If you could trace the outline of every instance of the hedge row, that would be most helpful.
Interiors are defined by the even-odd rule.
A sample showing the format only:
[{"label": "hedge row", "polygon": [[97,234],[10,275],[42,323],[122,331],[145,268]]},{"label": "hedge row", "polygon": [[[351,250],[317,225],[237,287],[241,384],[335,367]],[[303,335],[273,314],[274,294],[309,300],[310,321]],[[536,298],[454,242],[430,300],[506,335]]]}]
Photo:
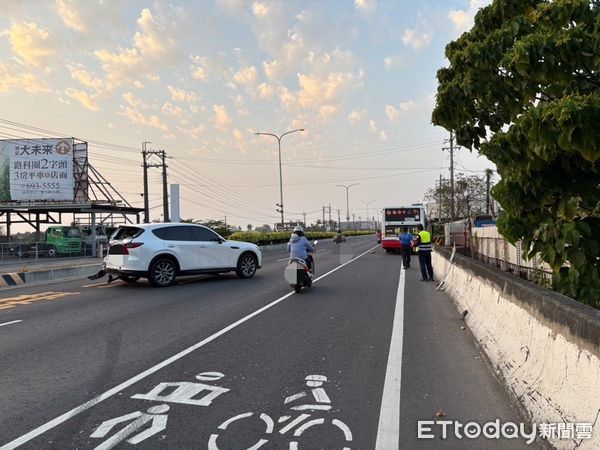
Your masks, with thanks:
[{"label": "hedge row", "polygon": [[[268,233],[252,231],[238,231],[240,232],[235,232],[229,236],[229,240],[233,240],[249,242],[259,245],[264,245],[289,242],[291,232],[268,232]],[[309,240],[324,239],[332,239],[336,233],[333,232],[313,231],[309,231],[304,234]],[[345,236],[355,236],[373,234],[373,231],[349,231],[344,233]]]}]

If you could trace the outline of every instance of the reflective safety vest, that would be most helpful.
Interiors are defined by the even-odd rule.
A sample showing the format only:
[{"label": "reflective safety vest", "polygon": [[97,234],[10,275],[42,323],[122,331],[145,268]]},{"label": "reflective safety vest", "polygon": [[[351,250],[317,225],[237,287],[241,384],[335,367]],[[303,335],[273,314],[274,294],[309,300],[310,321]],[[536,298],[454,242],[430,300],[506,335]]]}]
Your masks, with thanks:
[{"label": "reflective safety vest", "polygon": [[418,233],[418,234],[420,238],[419,249],[421,251],[431,251],[432,249],[431,241],[431,237],[430,233],[424,230],[423,230]]}]

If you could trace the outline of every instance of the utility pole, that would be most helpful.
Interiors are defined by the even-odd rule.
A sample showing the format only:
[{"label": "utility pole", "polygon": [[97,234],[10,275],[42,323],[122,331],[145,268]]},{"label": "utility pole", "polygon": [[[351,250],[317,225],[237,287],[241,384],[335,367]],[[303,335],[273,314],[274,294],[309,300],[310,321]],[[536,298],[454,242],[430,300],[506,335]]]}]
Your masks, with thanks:
[{"label": "utility pole", "polygon": [[[163,150],[148,150],[146,146],[149,142],[143,141],[142,146],[143,163],[144,173],[144,222],[146,223],[150,223],[149,210],[148,179],[148,174],[147,172],[148,168],[162,168],[163,196],[163,222],[169,222],[169,214],[168,193],[166,156],[166,152]],[[161,164],[149,164],[149,158],[153,155],[157,155],[161,160]]]},{"label": "utility pole", "polygon": [[453,156],[454,152],[454,136],[452,131],[450,131],[449,147],[444,147],[443,150],[450,150],[450,217],[451,221],[455,221],[455,205],[454,174],[454,160]]},{"label": "utility pole", "polygon": [[322,221],[323,227],[325,230],[325,208],[327,207],[323,206],[322,211]]},{"label": "utility pole", "polygon": [[441,223],[442,205],[442,176],[440,173],[439,178],[438,197],[438,222]]},{"label": "utility pole", "polygon": [[338,220],[338,229],[341,229],[340,211],[340,209],[337,210]]},{"label": "utility pole", "polygon": [[166,153],[163,149],[160,153],[160,156],[162,160],[162,170],[163,192],[163,222],[170,222],[169,213],[169,206],[168,191],[167,176]]},{"label": "utility pole", "polygon": [[306,212],[303,212],[303,216],[304,220],[303,223],[305,228],[307,227],[306,218]]},{"label": "utility pole", "polygon": [[150,223],[149,214],[149,204],[148,183],[148,179],[147,168],[148,170],[147,161],[147,156],[146,145],[150,142],[144,141],[142,143],[143,169],[143,189],[144,211],[144,223]]},{"label": "utility pole", "polygon": [[331,228],[332,223],[331,214],[331,205],[330,203],[328,208],[329,216],[329,225]]},{"label": "utility pole", "polygon": [[490,214],[490,182],[491,176],[493,172],[490,168],[485,170],[486,178],[486,214]]}]

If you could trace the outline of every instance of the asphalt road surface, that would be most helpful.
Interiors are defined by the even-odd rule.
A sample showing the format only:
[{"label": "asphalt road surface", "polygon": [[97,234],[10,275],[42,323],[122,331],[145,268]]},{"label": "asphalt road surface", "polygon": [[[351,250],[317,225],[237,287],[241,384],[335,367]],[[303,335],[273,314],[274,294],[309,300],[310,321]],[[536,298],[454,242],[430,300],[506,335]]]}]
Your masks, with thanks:
[{"label": "asphalt road surface", "polygon": [[499,449],[534,448],[522,439],[457,438],[450,427],[445,440],[440,425],[425,425],[419,439],[419,421],[494,422],[523,422],[493,375],[451,300],[432,283],[421,282],[416,257],[408,270],[401,269],[401,256],[383,253],[372,236],[352,239],[340,246],[323,240],[315,259],[318,279],[312,288],[295,295],[284,279],[285,252],[264,253],[262,268],[253,279],[241,280],[232,275],[187,277],[171,288],[155,289],[144,280],[134,283],[81,280],[0,291],[0,449],[246,449],[250,448],[307,449]]}]

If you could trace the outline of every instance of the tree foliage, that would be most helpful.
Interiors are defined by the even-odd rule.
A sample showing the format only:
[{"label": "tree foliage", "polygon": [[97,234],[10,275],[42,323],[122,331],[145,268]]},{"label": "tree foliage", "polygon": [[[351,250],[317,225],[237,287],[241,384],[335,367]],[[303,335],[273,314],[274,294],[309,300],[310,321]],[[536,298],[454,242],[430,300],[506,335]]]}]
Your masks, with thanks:
[{"label": "tree foliage", "polygon": [[482,154],[495,163],[502,179],[491,191],[505,211],[498,224],[500,231],[513,243],[521,238],[530,255],[538,252],[554,271],[553,284],[558,291],[600,307],[600,188],[599,164],[600,156],[600,7],[597,1],[575,0],[495,0],[476,14],[474,27],[445,48],[450,67],[438,70],[437,103],[432,115],[433,123],[454,131],[459,144]]},{"label": "tree foliage", "polygon": [[[455,218],[465,218],[480,214],[486,213],[486,200],[487,182],[485,176],[473,175],[466,175],[462,173],[458,173],[455,178],[454,188],[455,214]],[[434,188],[428,189],[425,194],[424,199],[441,206],[441,212],[440,217],[444,219],[450,218],[452,192],[450,188],[450,181],[447,179],[442,179],[442,183]]]}]

